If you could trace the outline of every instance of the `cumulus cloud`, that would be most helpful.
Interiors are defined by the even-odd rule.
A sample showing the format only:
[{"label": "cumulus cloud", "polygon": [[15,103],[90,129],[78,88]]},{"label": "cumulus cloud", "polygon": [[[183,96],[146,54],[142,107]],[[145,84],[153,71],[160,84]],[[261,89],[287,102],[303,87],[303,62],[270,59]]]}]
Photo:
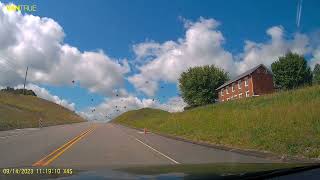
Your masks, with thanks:
[{"label": "cumulus cloud", "polygon": [[303,34],[296,33],[292,39],[285,39],[284,28],[280,26],[276,26],[269,28],[266,32],[270,37],[269,41],[264,43],[260,43],[254,42],[249,40],[245,42],[244,51],[242,54],[238,55],[241,59],[235,63],[237,68],[237,72],[239,73],[243,72],[252,67],[259,64],[264,64],[270,67],[271,64],[281,56],[290,51],[302,55],[306,54],[310,52],[309,41],[309,37]]},{"label": "cumulus cloud", "polygon": [[316,64],[320,64],[320,46],[312,52],[313,56],[313,57],[310,62],[310,64],[312,68],[313,69]]},{"label": "cumulus cloud", "polygon": [[226,51],[221,47],[224,42],[224,38],[221,32],[216,29],[220,24],[216,20],[200,18],[198,22],[185,22],[186,31],[185,38],[174,41],[168,41],[161,44],[153,42],[146,42],[134,45],[133,49],[138,59],[148,59],[147,63],[139,67],[140,73],[129,77],[128,80],[139,90],[150,96],[153,96],[158,87],[158,81],[176,82],[180,74],[188,68],[190,67],[211,64],[215,64],[224,69],[230,69],[234,68],[233,59],[232,54]]},{"label": "cumulus cloud", "polygon": [[160,109],[161,109],[171,112],[181,112],[183,111],[185,106],[187,106],[187,103],[185,102],[184,101],[181,97],[171,97],[166,103],[162,104],[160,104]]},{"label": "cumulus cloud", "polygon": [[127,79],[134,85],[136,89],[152,97],[157,90],[159,81],[166,81],[176,83],[181,73],[190,67],[213,64],[229,72],[232,77],[254,66],[262,63],[269,66],[279,57],[290,51],[303,55],[311,52],[308,35],[297,33],[291,38],[286,38],[285,32],[283,26],[274,26],[267,29],[266,34],[271,38],[266,42],[261,43],[248,40],[246,41],[243,51],[237,54],[232,54],[223,48],[225,38],[218,28],[220,23],[213,19],[200,18],[197,22],[193,22],[189,20],[184,20],[186,30],[185,37],[181,38],[176,41],[167,41],[161,44],[153,41],[149,41],[134,45],[133,49],[137,58],[136,61],[147,62],[138,68],[140,72]]},{"label": "cumulus cloud", "polygon": [[171,112],[178,112],[183,111],[183,109],[186,105],[186,103],[179,97],[173,97],[169,99],[166,103],[161,103],[158,101],[154,99],[139,99],[139,98],[132,95],[128,95],[127,97],[113,98],[105,99],[105,101],[96,107],[92,107],[83,112],[79,112],[79,114],[87,119],[94,120],[98,120],[103,121],[110,120],[115,117],[123,113],[128,111],[133,110],[144,108],[153,108],[165,110]]},{"label": "cumulus cloud", "polygon": [[80,52],[77,48],[63,42],[65,35],[62,27],[52,19],[44,17],[43,18],[14,11],[7,11],[3,4],[0,3],[0,86],[16,85],[21,83],[27,66],[29,66],[29,70],[28,81],[35,83],[42,83],[54,85],[72,85],[71,81],[75,80],[83,87],[88,89],[92,92],[98,92],[104,94],[108,94],[112,93],[113,89],[121,87],[124,80],[124,75],[130,71],[127,60],[120,60],[111,58],[101,50],[99,51],[88,51]]},{"label": "cumulus cloud", "polygon": [[[26,87],[26,89],[32,90],[36,93],[37,97],[53,102],[62,106],[69,109],[70,110],[74,111],[75,109],[75,103],[68,102],[67,100],[59,98],[58,96],[54,95],[53,95],[46,89],[38,86],[34,84],[27,84]],[[23,85],[18,85],[14,88],[22,89],[23,87]]]},{"label": "cumulus cloud", "polygon": [[[57,22],[50,18],[35,16],[12,11],[8,12],[4,7],[0,2],[0,86],[16,86],[23,83],[26,67],[29,66],[28,81],[32,83],[62,86],[71,85],[73,81],[92,92],[96,92],[106,95],[113,95],[98,106],[90,108],[80,114],[91,119],[106,119],[106,116],[114,117],[125,111],[147,107],[158,108],[173,112],[182,111],[185,104],[180,97],[173,97],[164,104],[149,98],[140,99],[132,95],[123,88],[125,78],[138,90],[149,96],[154,96],[161,81],[176,83],[181,73],[191,67],[212,64],[229,72],[232,77],[258,64],[262,63],[268,66],[279,57],[290,51],[303,55],[311,54],[310,66],[320,62],[320,50],[319,41],[310,47],[310,42],[314,38],[309,38],[306,34],[296,33],[289,37],[282,26],[274,26],[267,29],[266,33],[270,38],[265,42],[257,42],[250,40],[245,40],[243,51],[233,55],[224,48],[225,38],[219,29],[220,23],[214,19],[208,19],[200,17],[197,21],[184,20],[185,35],[177,40],[169,40],[162,43],[149,40],[132,46],[135,56],[133,64],[138,64],[138,73],[126,77],[130,70],[129,62],[125,59],[117,59],[109,56],[101,50],[95,51],[81,51],[77,48],[64,42],[65,34],[62,27]],[[65,106],[74,110],[74,104],[53,95],[43,88],[30,83],[27,87],[33,90],[41,97]],[[116,103],[120,111],[115,110]]]}]

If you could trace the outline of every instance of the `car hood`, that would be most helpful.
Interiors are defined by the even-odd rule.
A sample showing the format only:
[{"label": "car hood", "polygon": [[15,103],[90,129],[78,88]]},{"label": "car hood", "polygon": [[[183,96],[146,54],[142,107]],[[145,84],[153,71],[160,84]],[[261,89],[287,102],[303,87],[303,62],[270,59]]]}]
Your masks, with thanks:
[{"label": "car hood", "polygon": [[[173,165],[139,166],[104,168],[87,168],[86,170],[82,169],[73,169],[73,174],[60,176],[56,175],[49,175],[41,174],[43,175],[26,176],[33,179],[63,179],[67,180],[80,179],[243,179],[250,178],[272,173],[273,174],[280,172],[299,171],[320,166],[319,164],[303,163],[267,163],[269,164],[261,163],[216,163],[214,164],[203,164]],[[6,179],[15,179],[15,176],[10,177],[6,177]],[[48,168],[60,168],[58,167],[45,167]]]}]

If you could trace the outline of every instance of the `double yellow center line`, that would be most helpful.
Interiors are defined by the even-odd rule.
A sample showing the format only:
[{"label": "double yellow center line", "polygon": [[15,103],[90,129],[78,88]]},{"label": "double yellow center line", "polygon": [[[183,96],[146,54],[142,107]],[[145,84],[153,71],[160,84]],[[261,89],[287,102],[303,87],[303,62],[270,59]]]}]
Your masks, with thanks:
[{"label": "double yellow center line", "polygon": [[66,143],[57,149],[52,152],[51,153],[40,160],[34,163],[32,166],[46,166],[48,165],[57,158],[61,155],[74,144],[76,143],[84,137],[89,134],[93,132],[96,128],[96,126],[93,126],[91,127],[82,133]]}]

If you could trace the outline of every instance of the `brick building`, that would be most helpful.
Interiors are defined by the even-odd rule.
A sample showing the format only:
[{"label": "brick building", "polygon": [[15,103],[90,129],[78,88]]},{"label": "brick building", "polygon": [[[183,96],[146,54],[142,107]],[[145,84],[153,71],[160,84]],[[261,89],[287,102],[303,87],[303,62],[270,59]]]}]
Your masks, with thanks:
[{"label": "brick building", "polygon": [[241,74],[235,78],[227,82],[216,89],[219,93],[219,102],[221,102],[248,97],[257,96],[269,93],[272,93],[274,90],[272,73],[262,64],[259,65]]}]

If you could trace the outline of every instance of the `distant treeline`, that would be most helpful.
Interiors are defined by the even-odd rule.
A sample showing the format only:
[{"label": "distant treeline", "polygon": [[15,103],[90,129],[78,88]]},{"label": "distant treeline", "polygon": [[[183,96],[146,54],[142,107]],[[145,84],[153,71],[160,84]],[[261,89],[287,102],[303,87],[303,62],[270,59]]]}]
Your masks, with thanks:
[{"label": "distant treeline", "polygon": [[38,96],[33,92],[35,91],[29,90],[20,89],[16,89],[9,87],[4,88],[6,89],[1,89],[0,92],[4,92],[16,94],[29,95],[34,96]]}]

